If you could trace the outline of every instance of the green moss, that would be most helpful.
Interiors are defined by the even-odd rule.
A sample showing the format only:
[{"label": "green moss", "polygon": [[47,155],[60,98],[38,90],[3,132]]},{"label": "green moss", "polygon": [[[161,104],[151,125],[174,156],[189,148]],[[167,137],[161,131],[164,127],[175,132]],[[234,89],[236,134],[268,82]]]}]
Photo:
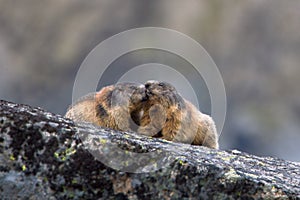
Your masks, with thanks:
[{"label": "green moss", "polygon": [[107,140],[100,138],[99,141],[101,144],[106,144],[107,142]]},{"label": "green moss", "polygon": [[54,153],[54,157],[58,159],[59,158],[59,154],[60,153],[56,152]]},{"label": "green moss", "polygon": [[15,161],[15,158],[12,154],[9,158],[11,161]]},{"label": "green moss", "polygon": [[22,171],[26,171],[27,170],[26,165],[22,165]]},{"label": "green moss", "polygon": [[234,168],[230,168],[229,171],[228,171],[224,174],[227,180],[228,179],[232,181],[235,181],[241,178],[236,172]]},{"label": "green moss", "polygon": [[178,161],[180,165],[185,165],[187,163],[185,161],[181,160]]},{"label": "green moss", "polygon": [[72,155],[76,153],[76,150],[72,148],[68,148],[66,151],[66,156],[68,156]]},{"label": "green moss", "polygon": [[72,179],[71,183],[72,181],[72,184],[77,184],[79,182],[75,179]]},{"label": "green moss", "polygon": [[66,161],[67,159],[67,158],[76,153],[76,149],[72,148],[68,148],[64,151],[57,151],[54,153],[54,157],[59,160],[62,161]]}]

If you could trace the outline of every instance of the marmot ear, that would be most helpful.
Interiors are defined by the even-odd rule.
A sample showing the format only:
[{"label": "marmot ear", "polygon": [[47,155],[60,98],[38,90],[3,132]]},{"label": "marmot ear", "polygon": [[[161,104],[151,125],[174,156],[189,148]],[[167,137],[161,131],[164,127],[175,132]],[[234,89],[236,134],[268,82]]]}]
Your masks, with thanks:
[{"label": "marmot ear", "polygon": [[186,109],[186,104],[183,97],[180,96],[182,95],[177,94],[175,95],[176,101],[177,103],[178,101],[177,105],[180,110]]},{"label": "marmot ear", "polygon": [[163,82],[159,82],[159,84],[158,85],[162,87],[164,87],[166,84]]}]

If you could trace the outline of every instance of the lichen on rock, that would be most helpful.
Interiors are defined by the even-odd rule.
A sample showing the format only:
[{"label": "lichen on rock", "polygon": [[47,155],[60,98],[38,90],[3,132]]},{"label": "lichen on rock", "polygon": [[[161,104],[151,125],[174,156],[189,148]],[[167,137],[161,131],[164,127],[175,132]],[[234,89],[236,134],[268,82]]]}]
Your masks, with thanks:
[{"label": "lichen on rock", "polygon": [[300,199],[300,164],[271,157],[259,157],[234,150],[230,151],[215,150],[203,147],[177,143],[141,136],[131,132],[122,132],[100,127],[96,127],[89,124],[74,124],[72,121],[38,108],[0,101],[0,199],[144,199],[181,199],[185,198],[196,199],[244,199],[281,198]]}]

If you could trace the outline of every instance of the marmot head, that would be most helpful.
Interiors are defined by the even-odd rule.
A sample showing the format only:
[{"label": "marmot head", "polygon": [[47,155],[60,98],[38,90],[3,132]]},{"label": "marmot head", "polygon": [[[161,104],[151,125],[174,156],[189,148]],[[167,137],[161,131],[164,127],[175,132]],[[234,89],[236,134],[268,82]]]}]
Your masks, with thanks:
[{"label": "marmot head", "polygon": [[145,86],[141,84],[137,83],[124,82],[122,83],[118,83],[114,85],[107,86],[101,89],[96,95],[96,99],[101,102],[105,104],[105,106],[109,109],[117,108],[117,107],[125,109],[127,109],[130,111],[139,105],[143,101],[147,98],[146,97]]},{"label": "marmot head", "polygon": [[[134,130],[138,128],[135,126],[140,124],[140,119],[142,115],[142,111],[143,103],[146,99],[146,90],[144,85],[142,84],[137,83],[123,82],[124,83],[119,83],[115,84],[113,90],[112,90],[109,98],[110,100],[110,105],[112,110],[117,109],[122,110],[127,113],[131,118],[130,123],[131,121],[131,126],[132,130]],[[133,124],[131,120],[133,120]]]},{"label": "marmot head", "polygon": [[150,101],[152,105],[157,104],[161,105],[166,108],[173,106],[177,106],[179,110],[180,109],[183,109],[185,105],[184,100],[181,96],[177,91],[174,86],[173,86],[169,83],[161,81],[154,81],[150,80],[152,81],[148,81],[145,83],[146,93],[146,97],[149,103]]}]

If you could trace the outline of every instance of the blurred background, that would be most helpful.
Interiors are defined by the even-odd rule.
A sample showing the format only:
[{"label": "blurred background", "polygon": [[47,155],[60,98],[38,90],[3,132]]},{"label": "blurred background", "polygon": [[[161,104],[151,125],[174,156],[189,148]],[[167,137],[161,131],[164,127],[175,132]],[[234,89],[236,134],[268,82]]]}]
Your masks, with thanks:
[{"label": "blurred background", "polygon": [[[225,84],[227,95],[227,116],[220,140],[221,149],[236,149],[257,155],[272,156],[294,161],[300,161],[300,64],[300,1],[264,0],[230,0],[226,1],[218,0],[203,1],[195,0],[186,1],[174,0],[170,1],[166,0],[155,1],[143,0],[136,1],[98,0],[74,0],[54,1],[26,0],[19,1],[11,0],[0,0],[0,99],[41,107],[54,113],[63,114],[72,100],[72,90],[77,71],[85,57],[97,44],[111,36],[127,29],[149,26],[170,28],[181,32],[191,37],[201,44],[209,53],[219,68]],[[156,61],[155,62],[185,67],[183,61],[171,55],[160,56],[162,52],[152,51],[148,52],[136,52],[126,58],[121,58],[113,63],[115,70],[120,70],[122,67]],[[199,86],[203,93],[200,104],[201,110],[206,113],[210,112],[209,96],[205,87]],[[106,75],[107,79],[113,83],[117,78]],[[171,61],[164,63],[165,57],[169,56]]]}]

